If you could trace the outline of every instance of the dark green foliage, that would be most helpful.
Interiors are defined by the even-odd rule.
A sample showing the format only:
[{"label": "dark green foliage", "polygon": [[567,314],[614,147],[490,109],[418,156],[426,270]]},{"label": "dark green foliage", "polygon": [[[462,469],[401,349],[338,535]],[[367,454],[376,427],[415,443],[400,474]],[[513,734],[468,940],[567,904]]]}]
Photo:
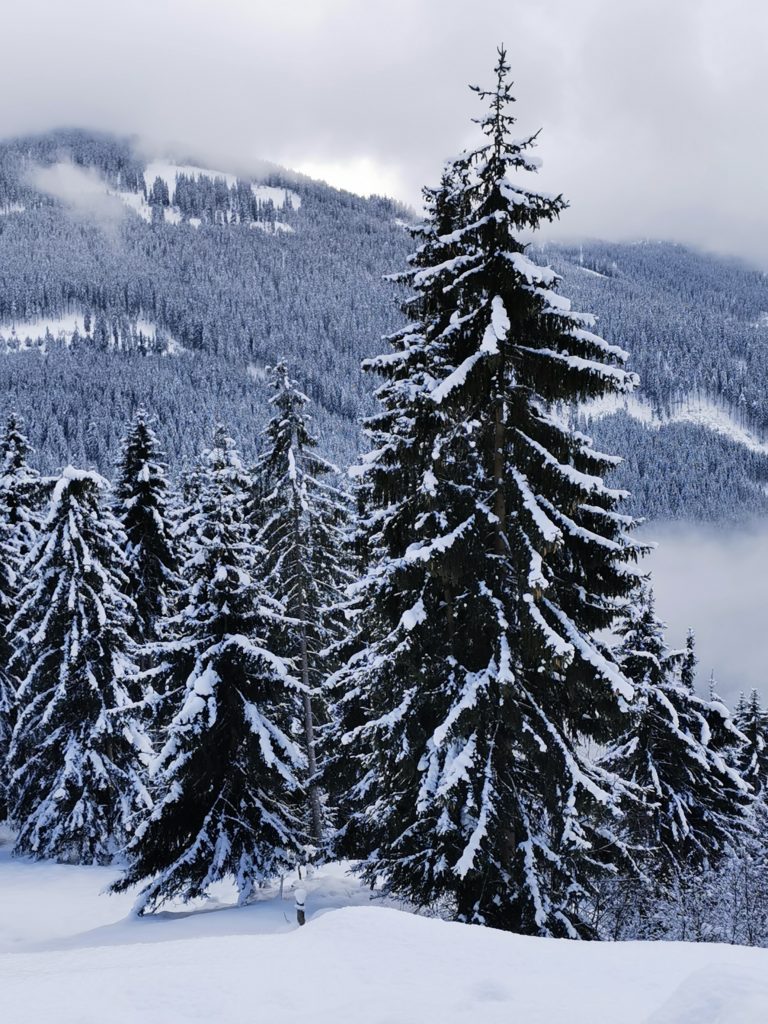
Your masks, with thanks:
[{"label": "dark green foliage", "polygon": [[[618,824],[622,781],[590,761],[588,743],[606,743],[617,728],[633,689],[594,635],[611,624],[636,578],[630,564],[641,549],[626,535],[632,521],[615,510],[623,494],[606,488],[601,478],[617,461],[592,449],[589,439],[562,426],[549,406],[632,389],[634,378],[620,367],[626,355],[587,330],[591,318],[575,314],[551,290],[558,277],[527,258],[519,234],[557,217],[566,203],[525,189],[515,176],[536,166],[529,152],[535,138],[513,142],[508,67],[501,53],[483,127],[488,143],[450,166],[438,190],[427,194],[430,215],[410,270],[398,277],[416,292],[405,308],[413,322],[391,339],[392,351],[367,365],[386,378],[377,395],[383,410],[366,424],[373,446],[361,469],[364,509],[362,545],[372,565],[357,590],[357,648],[334,680],[339,737],[357,777],[342,808],[341,852],[361,856],[364,877],[384,876],[386,889],[424,906],[444,903],[458,918],[543,935],[589,934],[581,906],[603,866],[626,858]],[[597,807],[611,809],[598,825]]]},{"label": "dark green foliage", "polygon": [[646,851],[644,858],[651,878],[669,883],[674,875],[715,863],[739,844],[745,833],[748,789],[727,753],[739,736],[724,705],[714,696],[707,701],[697,695],[688,681],[694,658],[692,634],[689,634],[686,651],[670,652],[666,645],[663,624],[656,618],[652,593],[641,587],[620,628],[621,644],[616,654],[624,671],[636,686],[636,698],[628,714],[624,733],[611,747],[601,763],[639,785],[645,795],[644,805],[633,804],[627,808],[627,826],[632,841]]},{"label": "dark green foliage", "polygon": [[115,511],[128,540],[127,555],[128,559],[129,593],[135,603],[139,628],[139,639],[148,639],[154,636],[156,621],[169,612],[170,602],[180,585],[177,575],[178,565],[169,515],[169,488],[163,454],[144,409],[138,411],[122,446],[115,486]]},{"label": "dark green foliage", "polygon": [[756,797],[765,804],[765,791],[768,780],[768,715],[762,707],[759,693],[753,689],[748,699],[742,698],[734,717],[735,724],[743,738],[738,748],[737,765],[741,774],[751,787]]},{"label": "dark green foliage", "polygon": [[282,604],[290,618],[285,646],[300,672],[304,686],[304,731],[309,773],[310,830],[314,843],[321,846],[326,831],[318,786],[315,732],[327,719],[323,699],[323,685],[333,663],[333,651],[344,633],[339,607],[343,587],[352,580],[348,565],[350,499],[330,481],[340,471],[319,455],[306,410],[308,399],[289,376],[286,364],[282,362],[270,370],[272,417],[265,431],[263,453],[258,465],[251,517],[257,527],[257,543],[263,551],[264,584],[268,592]]},{"label": "dark green foliage", "polygon": [[21,681],[18,690],[18,714],[10,750],[10,818],[17,827],[16,851],[36,857],[81,863],[106,863],[121,849],[131,816],[148,798],[140,777],[139,753],[145,746],[141,732],[124,712],[129,702],[125,678],[134,669],[129,654],[135,609],[124,593],[126,584],[125,537],[102,499],[109,486],[99,475],[68,468],[57,481],[46,522],[22,569],[26,582],[19,592],[19,608],[11,624],[16,652],[10,668]]},{"label": "dark green foliage", "polygon": [[282,606],[268,598],[252,571],[254,554],[244,516],[247,477],[231,440],[221,427],[195,478],[197,493],[185,521],[188,556],[181,572],[188,586],[186,601],[176,614],[162,621],[160,640],[148,648],[157,664],[144,674],[161,693],[160,699],[150,693],[146,701],[152,711],[160,704],[165,727],[162,746],[149,771],[156,802],[152,812],[139,827],[128,851],[133,861],[117,889],[146,882],[137,907],[142,914],[173,898],[188,900],[204,894],[209,885],[225,877],[235,880],[241,902],[246,902],[258,884],[289,869],[303,854],[303,836],[300,809],[304,799],[299,780],[305,768],[302,753],[290,736],[302,685],[290,675],[289,666],[271,649],[270,640],[282,625]]}]

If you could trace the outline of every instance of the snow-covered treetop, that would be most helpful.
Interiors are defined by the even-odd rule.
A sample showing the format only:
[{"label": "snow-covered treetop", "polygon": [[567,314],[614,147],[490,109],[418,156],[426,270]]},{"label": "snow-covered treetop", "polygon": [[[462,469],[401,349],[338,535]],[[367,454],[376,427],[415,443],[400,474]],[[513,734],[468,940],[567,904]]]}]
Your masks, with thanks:
[{"label": "snow-covered treetop", "polygon": [[69,491],[75,483],[89,482],[98,492],[105,492],[110,490],[111,486],[110,482],[96,471],[79,469],[70,465],[63,469],[54,487],[52,494],[50,516],[54,515],[65,494]]},{"label": "snow-covered treetop", "polygon": [[[489,140],[486,144],[466,154],[464,159],[474,175],[475,183],[470,185],[470,189],[479,190],[491,184],[514,210],[518,226],[537,227],[542,220],[552,221],[568,205],[562,196],[533,191],[520,187],[510,175],[519,170],[535,172],[540,168],[540,160],[529,153],[536,145],[538,134],[516,139],[511,133],[516,119],[509,111],[510,105],[515,102],[509,77],[510,69],[505,50],[502,46],[498,51],[498,60],[494,70],[496,77],[495,89],[487,90],[477,86],[471,87],[481,99],[490,100],[490,111],[482,118],[476,120]],[[479,211],[493,216],[494,205],[490,204],[487,211]]]},{"label": "snow-covered treetop", "polygon": [[225,424],[218,423],[215,429],[212,447],[203,452],[203,462],[211,471],[224,476],[242,474],[246,471],[234,440],[229,434]]},{"label": "snow-covered treetop", "polygon": [[54,489],[54,493],[61,488],[65,488],[75,481],[79,481],[90,480],[98,490],[107,490],[111,485],[107,479],[97,472],[93,470],[88,470],[68,465],[62,470],[56,485]]},{"label": "snow-covered treetop", "polygon": [[17,412],[11,412],[7,418],[5,431],[0,442],[0,475],[5,476],[23,469],[28,473],[33,473],[29,466],[27,461],[32,452],[31,446],[24,432],[22,419]]},{"label": "snow-covered treetop", "polygon": [[270,480],[270,487],[278,486],[281,481],[290,480],[293,486],[301,486],[301,479],[306,476],[315,477],[338,472],[338,468],[317,454],[318,440],[309,427],[311,417],[306,408],[310,400],[299,388],[297,381],[290,377],[286,362],[281,360],[273,367],[268,368],[268,381],[272,391],[269,402],[276,412],[263,431],[266,445],[260,468]]}]

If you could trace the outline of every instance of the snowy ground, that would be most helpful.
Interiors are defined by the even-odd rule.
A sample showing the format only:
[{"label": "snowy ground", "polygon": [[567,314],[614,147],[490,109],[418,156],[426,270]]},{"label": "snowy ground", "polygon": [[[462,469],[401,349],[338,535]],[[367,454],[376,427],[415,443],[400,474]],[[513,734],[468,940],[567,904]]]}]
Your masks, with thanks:
[{"label": "snowy ground", "polygon": [[169,912],[145,920],[129,917],[131,897],[102,895],[113,871],[14,861],[0,839],[0,1018],[10,1024],[298,1024],[527,1024],[764,1024],[768,1019],[768,951],[710,945],[658,944],[594,944],[522,938],[495,931],[432,920],[374,903],[337,865],[322,871],[307,883],[308,925],[296,928],[290,879],[282,897],[273,891],[255,905],[240,909],[227,906],[225,891],[195,912]]}]

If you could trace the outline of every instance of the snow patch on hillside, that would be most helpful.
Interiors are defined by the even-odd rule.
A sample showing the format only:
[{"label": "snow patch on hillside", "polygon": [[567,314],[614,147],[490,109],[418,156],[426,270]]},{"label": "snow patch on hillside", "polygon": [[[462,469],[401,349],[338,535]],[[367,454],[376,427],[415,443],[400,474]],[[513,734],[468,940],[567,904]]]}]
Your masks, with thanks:
[{"label": "snow patch on hillside", "polygon": [[[113,188],[95,169],[78,167],[65,160],[50,166],[34,168],[29,177],[41,191],[53,196],[83,214],[98,219],[120,219],[121,206],[150,224],[153,220],[153,208],[142,193]],[[224,179],[230,188],[238,181],[237,175],[186,165],[179,165],[162,161],[153,161],[147,165],[144,173],[147,190],[158,177],[166,183],[170,197],[173,198],[178,173],[197,179],[201,177]],[[275,210],[298,209],[301,205],[301,197],[291,189],[254,183],[249,186],[253,194],[261,204],[271,202]],[[169,224],[178,225],[183,222],[183,215],[178,207],[171,205],[162,208],[163,219]],[[250,224],[269,233],[292,232],[293,228],[282,220],[266,226],[260,222]],[[20,204],[10,204],[0,209],[0,215],[23,211],[25,207]],[[200,218],[191,218],[186,222],[196,228],[201,226]]]},{"label": "snow patch on hillside", "polygon": [[[203,168],[193,165],[181,164],[160,160],[156,160],[148,163],[143,174],[148,190],[158,176],[167,186],[171,197],[175,189],[177,175],[181,174],[194,179],[205,177],[212,179],[223,179],[229,188],[234,187],[239,179],[237,175],[222,171]],[[301,197],[295,192],[286,188],[257,184],[251,184],[251,190],[259,202],[271,201],[276,208],[284,208],[289,200],[292,207],[297,210],[301,204]]]},{"label": "snow patch on hillside", "polygon": [[684,396],[669,412],[659,413],[647,400],[634,396],[609,395],[580,406],[578,418],[589,422],[622,412],[651,428],[657,429],[672,423],[686,423],[702,427],[760,454],[768,454],[768,445],[744,422],[716,400],[703,395]]},{"label": "snow patch on hillside", "polygon": [[[239,178],[231,173],[189,165],[157,160],[145,165],[144,176],[147,189],[151,190],[154,181],[159,178],[166,184],[171,200],[174,195],[178,175],[182,174],[193,179],[204,177],[212,179],[223,179],[229,188],[235,186]],[[262,203],[271,202],[276,210],[291,208],[296,211],[301,205],[301,197],[290,189],[255,183],[249,187],[257,200]],[[153,217],[152,207],[141,193],[113,190],[104,183],[108,194],[119,199],[135,214],[151,224]],[[249,226],[271,234],[292,233],[295,228],[283,221],[268,222],[254,221]],[[183,216],[178,207],[172,205],[163,208],[163,217],[167,224],[177,225],[183,222]],[[185,221],[194,228],[200,228],[202,221],[195,217]]]},{"label": "snow patch on hillside", "polygon": [[290,225],[284,222],[278,221],[271,222],[267,221],[253,221],[248,225],[253,229],[258,229],[268,234],[289,233],[294,233],[294,228]]},{"label": "snow patch on hillside", "polygon": [[266,366],[252,362],[248,364],[246,371],[248,376],[252,379],[258,381],[266,381],[268,376],[267,370]]},{"label": "snow patch on hillside", "polygon": [[26,210],[26,205],[19,203],[10,203],[0,207],[0,215],[8,215],[23,212]]},{"label": "snow patch on hillside", "polygon": [[152,209],[141,193],[126,191],[117,191],[107,188],[108,194],[112,195],[119,199],[133,212],[148,222],[152,222]]},{"label": "snow patch on hillside", "polygon": [[[95,322],[93,317],[86,331],[84,314],[78,311],[56,316],[40,317],[35,319],[0,322],[0,353],[11,353],[35,349],[45,352],[53,342],[68,349],[77,336],[85,344],[93,341]],[[133,322],[121,325],[109,324],[109,346],[116,349],[135,347],[142,342],[152,349],[157,348],[164,355],[178,355],[186,350],[170,335],[148,319],[140,318]]]}]

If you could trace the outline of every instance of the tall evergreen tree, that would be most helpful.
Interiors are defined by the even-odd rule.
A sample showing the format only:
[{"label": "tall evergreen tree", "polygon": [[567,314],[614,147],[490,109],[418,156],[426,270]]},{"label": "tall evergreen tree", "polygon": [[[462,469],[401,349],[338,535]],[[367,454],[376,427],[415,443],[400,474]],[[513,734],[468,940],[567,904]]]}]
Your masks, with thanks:
[{"label": "tall evergreen tree", "polygon": [[290,653],[299,667],[304,689],[304,737],[308,763],[309,830],[314,843],[319,846],[324,836],[323,810],[317,779],[318,771],[315,736],[317,709],[328,667],[327,651],[338,641],[340,624],[337,609],[343,587],[351,581],[345,561],[350,500],[327,479],[339,471],[317,452],[317,440],[311,433],[306,407],[309,401],[290,377],[285,362],[280,362],[271,370],[270,383],[273,393],[270,401],[274,414],[265,430],[265,443],[257,474],[255,519],[260,523],[257,540],[264,552],[265,587],[280,601],[293,621],[289,630]]},{"label": "tall evergreen tree", "polygon": [[16,575],[5,552],[7,548],[7,533],[0,524],[0,657],[0,716],[0,823],[7,818],[8,756],[13,728],[16,716],[16,690],[15,683],[7,668],[11,652],[10,633],[7,626],[13,616],[16,584]]},{"label": "tall evergreen tree", "polygon": [[136,605],[141,638],[153,637],[155,622],[169,612],[169,598],[178,587],[177,577],[178,561],[172,537],[172,529],[169,514],[169,488],[165,463],[158,440],[145,411],[139,409],[122,444],[115,489],[115,510],[128,539],[130,594]]},{"label": "tall evergreen tree", "polygon": [[28,460],[32,450],[24,433],[22,423],[17,414],[12,413],[8,418],[0,443],[0,822],[7,816],[7,760],[16,713],[16,681],[9,669],[13,651],[13,638],[9,626],[17,607],[21,563],[33,544],[40,525],[40,510],[43,494],[43,487],[38,474],[29,464]]},{"label": "tall evergreen tree", "polygon": [[748,699],[744,699],[743,695],[734,717],[734,723],[744,738],[739,746],[737,764],[742,777],[748,782],[756,796],[764,801],[766,788],[768,781],[768,715],[762,707],[759,692],[753,688]]},{"label": "tall evergreen tree", "polygon": [[373,564],[357,590],[359,647],[335,677],[338,740],[359,778],[342,808],[349,821],[340,838],[339,851],[363,856],[362,873],[422,906],[442,900],[462,919],[549,936],[590,934],[584,899],[604,865],[626,856],[618,825],[623,782],[590,759],[588,748],[610,741],[634,690],[595,635],[612,624],[636,577],[630,564],[641,549],[626,533],[633,522],[616,510],[623,493],[608,488],[601,478],[618,460],[593,450],[588,439],[564,426],[552,407],[633,388],[635,378],[620,367],[627,355],[589,331],[590,317],[576,314],[552,289],[557,275],[529,260],[519,235],[559,216],[565,202],[524,188],[516,174],[537,168],[530,151],[536,137],[514,140],[508,63],[500,50],[494,89],[480,92],[491,108],[481,124],[488,141],[447,168],[440,189],[427,195],[430,216],[410,269],[399,277],[416,292],[405,308],[412,321],[391,339],[392,351],[366,364],[386,378],[377,394],[383,410],[366,423],[373,450],[364,458],[365,542]]},{"label": "tall evergreen tree", "polygon": [[141,731],[135,723],[119,716],[130,702],[124,679],[132,669],[130,632],[136,610],[124,592],[126,584],[125,536],[103,500],[110,486],[101,476],[69,467],[63,471],[54,488],[48,517],[22,569],[26,582],[19,594],[20,606],[10,625],[17,642],[11,667],[20,679],[17,719],[10,748],[10,818],[18,828],[16,850],[36,857],[83,863],[107,863],[121,847],[130,817],[148,798],[141,779],[139,752],[145,750]]},{"label": "tall evergreen tree", "polygon": [[697,660],[695,648],[695,635],[693,629],[689,628],[686,635],[686,642],[680,667],[680,682],[689,692],[695,689]]},{"label": "tall evergreen tree", "polygon": [[50,489],[49,485],[29,463],[33,451],[24,432],[22,419],[15,413],[11,413],[7,420],[5,430],[0,441],[0,517],[13,531],[11,541],[16,559],[23,559],[33,547],[42,518],[42,509]]},{"label": "tall evergreen tree", "polygon": [[747,788],[737,770],[724,758],[711,737],[709,721],[713,715],[721,716],[721,710],[695,694],[682,678],[694,649],[689,635],[686,651],[671,652],[666,645],[663,623],[656,618],[653,596],[648,586],[642,586],[619,628],[622,641],[617,654],[624,673],[634,682],[637,695],[627,719],[625,731],[604,757],[603,765],[627,777],[646,794],[645,806],[635,804],[628,808],[627,822],[633,842],[646,849],[652,878],[669,880],[687,868],[713,863],[738,843],[744,831]]},{"label": "tall evergreen tree", "polygon": [[300,809],[303,799],[299,779],[305,767],[301,751],[291,737],[292,722],[297,713],[302,685],[291,676],[287,663],[272,650],[268,640],[282,624],[282,606],[271,600],[251,572],[252,546],[244,514],[247,478],[232,440],[219,428],[202,470],[195,476],[200,493],[184,519],[189,555],[181,571],[189,587],[186,606],[162,623],[161,639],[150,648],[158,662],[151,674],[163,702],[170,705],[165,743],[149,769],[156,807],[138,829],[128,852],[134,859],[118,890],[146,881],[137,906],[141,914],[175,897],[187,900],[203,894],[216,880],[231,877],[244,903],[259,883],[291,867],[302,856],[303,838]]}]

